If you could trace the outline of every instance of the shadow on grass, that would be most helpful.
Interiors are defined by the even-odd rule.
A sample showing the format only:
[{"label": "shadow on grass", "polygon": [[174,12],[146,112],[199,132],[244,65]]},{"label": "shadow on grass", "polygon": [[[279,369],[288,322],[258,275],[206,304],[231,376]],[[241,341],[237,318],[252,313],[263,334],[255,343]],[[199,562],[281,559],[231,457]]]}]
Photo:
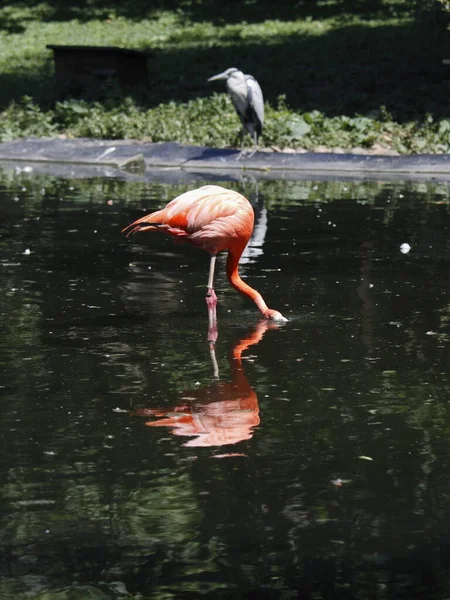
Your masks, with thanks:
[{"label": "shadow on grass", "polygon": [[270,45],[264,44],[264,39],[232,43],[228,46],[159,51],[149,65],[152,75],[150,104],[169,101],[184,101],[225,89],[224,85],[207,83],[207,77],[234,65],[257,77],[266,98],[272,105],[276,105],[278,96],[285,94],[289,107],[301,111],[319,110],[330,116],[338,115],[369,114],[383,105],[400,121],[423,117],[429,112],[440,118],[449,115],[450,68],[442,65],[442,57],[446,55],[447,41],[445,37],[436,37],[433,45],[425,32],[420,33],[415,27],[386,27],[373,28],[361,25],[345,27],[320,36],[297,37],[291,36]]},{"label": "shadow on grass", "polygon": [[[385,16],[410,16],[414,8],[411,3],[400,0],[390,0],[387,5],[385,0],[338,0],[334,1],[302,0],[279,0],[275,2],[268,0],[230,0],[226,2],[215,0],[155,0],[151,2],[147,0],[125,0],[115,5],[108,0],[81,0],[76,3],[71,3],[64,0],[53,0],[47,4],[41,0],[9,0],[8,24],[0,19],[0,29],[11,27],[20,27],[20,9],[35,8],[43,12],[43,16],[46,21],[65,21],[75,19],[82,21],[88,21],[92,19],[105,19],[112,15],[120,16],[133,20],[142,20],[159,11],[177,11],[181,8],[186,16],[194,21],[206,21],[218,24],[243,22],[253,23],[271,19],[292,20],[310,17],[317,19],[349,15],[356,15],[363,19],[379,18]],[[13,23],[14,13],[17,23]]]},{"label": "shadow on grass", "polygon": [[[155,50],[149,64],[149,90],[147,96],[139,98],[144,108],[168,101],[182,102],[225,90],[224,85],[207,83],[208,77],[231,66],[236,66],[256,77],[261,84],[266,100],[275,106],[279,95],[286,95],[287,105],[298,111],[319,110],[328,116],[361,114],[369,115],[383,106],[401,123],[414,117],[419,119],[430,113],[439,118],[449,116],[450,67],[442,65],[442,58],[448,54],[448,39],[443,35],[434,35],[413,25],[373,27],[361,24],[357,26],[346,26],[318,36],[291,36],[271,38],[269,43],[261,37],[239,39],[239,32],[234,32],[235,38],[205,41],[201,38],[184,40],[191,48]],[[52,73],[48,66],[51,56],[46,54],[46,63],[35,72],[18,68],[11,74],[0,74],[0,103],[5,104],[26,92],[44,107],[51,105],[53,98]]]}]

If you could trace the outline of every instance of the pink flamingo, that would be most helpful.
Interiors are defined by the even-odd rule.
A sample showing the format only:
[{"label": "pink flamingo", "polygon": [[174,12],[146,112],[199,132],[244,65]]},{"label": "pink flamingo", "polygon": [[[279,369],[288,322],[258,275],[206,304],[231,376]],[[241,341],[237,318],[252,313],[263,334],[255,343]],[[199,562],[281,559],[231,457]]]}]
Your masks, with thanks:
[{"label": "pink flamingo", "polygon": [[216,310],[217,299],[213,284],[216,257],[219,252],[228,250],[226,273],[231,284],[235,289],[253,300],[266,319],[278,322],[288,321],[279,311],[269,308],[260,294],[241,279],[238,270],[239,260],[252,234],[254,223],[254,213],[251,204],[242,194],[216,185],[208,185],[182,194],[167,204],[165,208],[140,218],[123,229],[128,235],[141,231],[161,231],[177,239],[186,241],[210,253],[211,257],[206,297],[209,317],[209,341],[215,341],[217,337]]}]

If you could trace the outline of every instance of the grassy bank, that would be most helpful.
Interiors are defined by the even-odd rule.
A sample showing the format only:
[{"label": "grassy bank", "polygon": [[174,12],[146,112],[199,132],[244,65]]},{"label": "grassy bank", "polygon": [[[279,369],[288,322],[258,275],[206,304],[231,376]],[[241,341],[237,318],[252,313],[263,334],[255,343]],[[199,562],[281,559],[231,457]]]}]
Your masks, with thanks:
[{"label": "grassy bank", "polygon": [[[261,84],[266,98],[266,122],[261,143],[265,147],[350,150],[356,147],[374,151],[421,152],[450,152],[450,109],[449,98],[450,67],[442,66],[442,58],[450,53],[449,34],[430,25],[417,25],[408,0],[373,0],[363,3],[333,0],[300,4],[231,3],[223,6],[211,0],[179,3],[161,0],[157,10],[141,0],[125,2],[113,10],[100,0],[87,0],[71,7],[57,1],[51,4],[14,2],[0,10],[0,141],[28,135],[62,135],[117,139],[127,138],[229,147],[238,144],[239,122],[223,86],[206,83],[207,77],[232,65],[253,74]],[[53,57],[46,44],[113,45],[149,51],[150,84],[128,96],[109,88],[106,100],[97,103],[74,100],[54,103]]]}]

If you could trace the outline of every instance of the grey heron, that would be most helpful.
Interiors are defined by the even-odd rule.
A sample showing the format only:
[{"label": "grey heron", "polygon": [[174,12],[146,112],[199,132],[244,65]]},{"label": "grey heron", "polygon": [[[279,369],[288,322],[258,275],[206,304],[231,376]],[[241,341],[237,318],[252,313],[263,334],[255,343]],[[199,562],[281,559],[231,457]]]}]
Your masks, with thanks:
[{"label": "grey heron", "polygon": [[244,73],[236,68],[229,68],[223,72],[209,78],[208,82],[221,80],[225,80],[227,89],[237,113],[240,118],[242,125],[241,151],[237,158],[241,158],[244,154],[243,146],[245,131],[246,129],[254,141],[254,146],[253,151],[246,155],[249,159],[257,150],[258,138],[261,134],[264,121],[264,102],[261,87],[253,76]]}]

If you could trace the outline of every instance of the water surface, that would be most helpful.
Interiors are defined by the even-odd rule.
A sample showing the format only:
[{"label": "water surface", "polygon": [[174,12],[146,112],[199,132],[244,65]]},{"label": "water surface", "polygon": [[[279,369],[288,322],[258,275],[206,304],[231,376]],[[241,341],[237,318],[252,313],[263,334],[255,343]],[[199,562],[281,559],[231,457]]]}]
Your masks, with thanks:
[{"label": "water surface", "polygon": [[[209,260],[206,254],[158,235],[139,234],[127,241],[119,230],[143,213],[156,209],[189,187],[101,180],[74,181],[4,171],[0,175],[0,346],[1,440],[0,595],[5,598],[257,598],[352,599],[443,598],[448,597],[450,492],[449,337],[450,226],[449,195],[447,184],[319,181],[226,184],[247,194],[255,206],[258,227],[242,263],[242,276],[290,320],[280,328],[262,322],[255,307],[230,287],[224,274],[224,257],[218,261],[219,337],[214,349],[206,341],[208,323],[204,296]],[[402,243],[410,244],[410,252],[400,252]]]}]

